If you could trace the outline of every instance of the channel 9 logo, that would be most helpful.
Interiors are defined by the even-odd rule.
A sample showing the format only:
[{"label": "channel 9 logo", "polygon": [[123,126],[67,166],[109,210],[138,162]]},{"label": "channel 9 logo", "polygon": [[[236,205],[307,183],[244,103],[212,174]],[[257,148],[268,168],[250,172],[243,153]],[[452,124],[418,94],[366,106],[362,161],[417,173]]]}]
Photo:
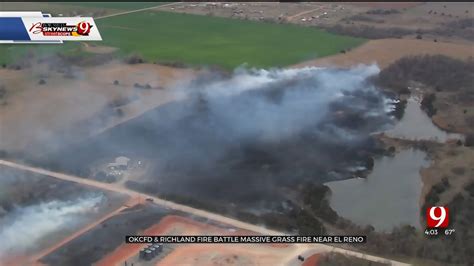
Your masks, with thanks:
[{"label": "channel 9 logo", "polygon": [[427,227],[430,228],[447,228],[449,224],[449,209],[446,207],[438,206],[434,206],[432,207],[428,207],[427,210],[426,215]]}]

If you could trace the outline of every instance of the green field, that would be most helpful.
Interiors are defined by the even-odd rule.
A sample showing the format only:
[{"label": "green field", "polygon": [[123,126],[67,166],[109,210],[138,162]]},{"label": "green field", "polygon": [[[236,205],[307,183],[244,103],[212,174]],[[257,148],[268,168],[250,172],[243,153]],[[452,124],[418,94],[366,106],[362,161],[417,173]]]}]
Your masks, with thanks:
[{"label": "green field", "polygon": [[[58,14],[70,12],[74,10],[83,13],[87,13],[99,11],[106,11],[107,14],[122,12],[128,10],[133,10],[166,4],[166,2],[158,3],[160,2],[32,2],[28,3],[22,2],[0,2],[0,11],[41,11],[53,14],[53,16],[57,16]],[[0,44],[0,65],[13,63],[20,58],[22,58],[30,52],[33,52],[37,55],[41,55],[45,56],[59,52],[63,53],[80,52],[78,43],[69,42],[62,45],[27,45],[23,44],[19,45],[14,45]]]},{"label": "green field", "polygon": [[318,29],[293,25],[265,23],[222,18],[165,12],[140,12],[126,15],[108,18],[96,21],[103,37],[103,44],[120,48],[122,53],[127,54],[135,52],[140,54],[148,60],[176,61],[193,64],[210,64],[233,68],[244,63],[258,67],[285,66],[306,60],[338,53],[343,49],[354,47],[363,43],[363,39],[334,35]]},{"label": "green field", "polygon": [[[96,44],[111,46],[119,48],[118,56],[126,56],[132,54],[138,54],[144,57],[146,61],[177,62],[194,65],[217,65],[229,69],[245,64],[252,67],[263,67],[286,66],[307,60],[338,53],[342,50],[360,45],[365,39],[334,35],[315,28],[284,24],[277,24],[238,20],[215,17],[152,11],[134,13],[96,20],[103,39],[103,41]],[[80,53],[79,44],[68,43],[67,45],[19,45],[15,46],[7,45],[0,45],[0,64],[13,62],[31,49],[37,54],[48,54],[58,52],[71,52]]]}]

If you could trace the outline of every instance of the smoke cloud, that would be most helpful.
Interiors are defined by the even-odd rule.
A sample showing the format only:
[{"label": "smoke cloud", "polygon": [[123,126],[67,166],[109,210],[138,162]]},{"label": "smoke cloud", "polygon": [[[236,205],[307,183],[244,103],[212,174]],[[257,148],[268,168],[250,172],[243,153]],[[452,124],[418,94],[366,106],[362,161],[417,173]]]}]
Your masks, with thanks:
[{"label": "smoke cloud", "polygon": [[[242,70],[237,72],[233,78],[227,81],[217,82],[204,89],[205,98],[209,101],[210,111],[221,124],[227,124],[234,133],[235,138],[257,137],[263,140],[276,141],[290,137],[319,122],[326,116],[331,104],[346,100],[344,104],[367,112],[366,102],[356,101],[350,102],[349,98],[354,97],[354,92],[358,92],[377,95],[376,90],[364,82],[367,77],[378,73],[379,69],[375,66],[368,67],[359,67],[348,71],[314,68],[275,70],[256,70],[248,72]],[[254,93],[243,94],[250,91],[257,91]],[[382,110],[372,110],[377,112]]]},{"label": "smoke cloud", "polygon": [[190,85],[174,89],[186,95],[186,99],[163,105],[139,117],[109,130],[103,134],[53,156],[55,163],[60,162],[63,169],[86,175],[83,171],[99,159],[122,156],[145,158],[155,167],[145,180],[128,182],[128,186],[152,193],[172,193],[212,200],[233,200],[255,202],[255,198],[271,198],[282,186],[298,184],[303,181],[322,182],[337,178],[349,177],[352,170],[364,168],[367,157],[374,153],[376,147],[370,137],[371,133],[382,130],[392,123],[391,113],[393,101],[368,82],[367,78],[380,72],[376,65],[354,67],[350,70],[318,68],[254,70],[237,69],[230,77],[214,73],[200,77]]},{"label": "smoke cloud", "polygon": [[67,201],[55,200],[40,203],[21,208],[17,207],[0,220],[0,237],[2,240],[0,247],[0,260],[10,255],[21,253],[33,248],[41,247],[40,242],[53,233],[72,228],[84,219],[84,214],[89,214],[95,211],[99,204],[104,200],[102,195],[95,194]]}]

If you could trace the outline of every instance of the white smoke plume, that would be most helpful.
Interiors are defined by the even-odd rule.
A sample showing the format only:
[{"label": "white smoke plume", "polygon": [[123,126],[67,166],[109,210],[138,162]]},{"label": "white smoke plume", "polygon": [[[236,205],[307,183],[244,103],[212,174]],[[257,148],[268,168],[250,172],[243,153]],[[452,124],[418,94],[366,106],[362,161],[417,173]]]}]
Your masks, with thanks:
[{"label": "white smoke plume", "polygon": [[0,260],[10,255],[15,254],[22,253],[28,250],[38,248],[41,240],[53,233],[72,227],[80,222],[84,214],[88,214],[95,212],[99,205],[104,199],[102,195],[93,195],[95,196],[83,197],[66,201],[55,200],[25,207],[15,209],[0,220],[0,237],[1,241],[0,250]]},{"label": "white smoke plume", "polygon": [[[338,100],[349,100],[346,104],[351,106],[351,108],[369,112],[385,112],[385,109],[368,110],[365,102],[350,101],[351,94],[357,91],[379,94],[374,87],[365,82],[368,77],[376,74],[380,71],[377,65],[366,66],[362,65],[348,70],[344,70],[310,67],[299,69],[275,69],[271,70],[257,69],[251,70],[237,69],[232,78],[227,80],[211,82],[204,88],[205,97],[209,102],[211,111],[222,123],[226,123],[241,137],[260,135],[264,140],[276,140],[288,137],[321,120],[325,116],[330,104]],[[276,101],[260,95],[250,94],[246,98],[242,93],[254,90],[274,89],[275,88],[282,88],[281,93]],[[240,99],[232,96],[242,94]]]},{"label": "white smoke plume", "polygon": [[[289,183],[296,184],[302,180],[324,181],[332,178],[327,174],[333,170],[363,165],[370,154],[375,150],[370,138],[371,133],[381,130],[392,122],[389,114],[391,102],[387,96],[368,82],[368,78],[378,73],[380,69],[375,65],[361,66],[350,69],[338,69],[310,67],[299,69],[238,69],[228,76],[213,73],[199,78],[187,86],[175,89],[184,93],[186,98],[160,106],[138,118],[129,121],[75,147],[66,147],[63,152],[50,157],[64,169],[78,174],[98,160],[122,155],[130,158],[145,157],[153,167],[143,186],[149,192],[194,194],[214,200],[229,197],[251,199],[252,194],[265,197],[263,192],[272,192],[272,186],[279,187]],[[340,173],[346,177],[350,174]]]}]

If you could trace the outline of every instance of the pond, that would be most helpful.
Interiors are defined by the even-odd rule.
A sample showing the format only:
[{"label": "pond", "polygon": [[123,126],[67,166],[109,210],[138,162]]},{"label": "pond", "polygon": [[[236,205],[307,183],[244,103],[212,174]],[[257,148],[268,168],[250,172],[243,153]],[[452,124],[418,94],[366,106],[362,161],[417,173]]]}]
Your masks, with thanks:
[{"label": "pond", "polygon": [[413,140],[431,140],[439,142],[445,142],[450,139],[462,139],[462,134],[448,133],[434,125],[431,119],[420,107],[420,98],[416,96],[413,96],[408,99],[404,115],[400,121],[396,124],[394,128],[385,132],[386,135],[392,137]]},{"label": "pond", "polygon": [[325,183],[330,187],[332,194],[330,201],[331,207],[337,211],[339,215],[361,225],[371,224],[378,231],[390,230],[395,226],[403,224],[408,224],[419,228],[419,201],[421,193],[422,183],[419,172],[422,167],[427,167],[429,163],[424,152],[413,149],[399,151],[394,157],[383,157],[375,160],[375,165],[373,170],[367,178],[359,178]]}]

